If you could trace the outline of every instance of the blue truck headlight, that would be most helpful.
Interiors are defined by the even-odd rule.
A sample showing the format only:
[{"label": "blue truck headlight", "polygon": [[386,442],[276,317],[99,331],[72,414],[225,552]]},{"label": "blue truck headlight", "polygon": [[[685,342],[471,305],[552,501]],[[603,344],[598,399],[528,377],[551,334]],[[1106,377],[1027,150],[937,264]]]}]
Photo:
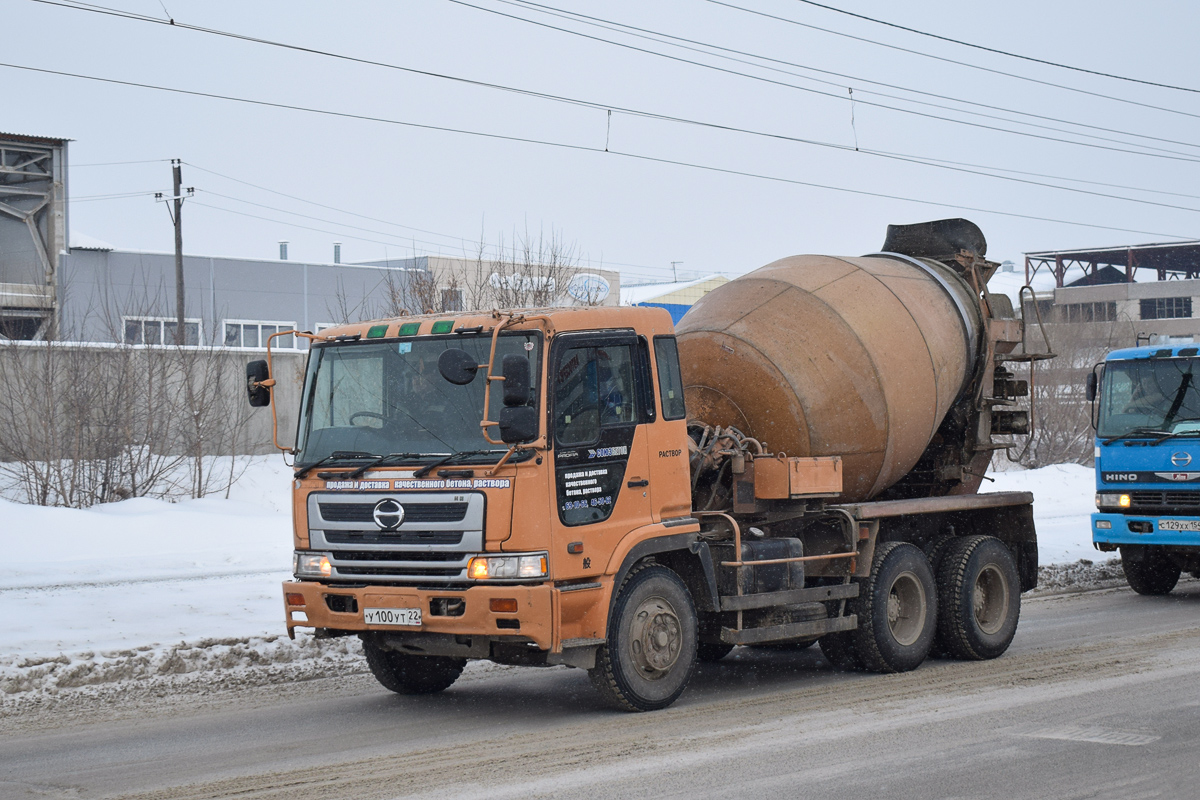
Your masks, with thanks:
[{"label": "blue truck headlight", "polygon": [[1096,493],[1096,505],[1098,509],[1128,509],[1131,505],[1131,496],[1127,493],[1103,493]]}]

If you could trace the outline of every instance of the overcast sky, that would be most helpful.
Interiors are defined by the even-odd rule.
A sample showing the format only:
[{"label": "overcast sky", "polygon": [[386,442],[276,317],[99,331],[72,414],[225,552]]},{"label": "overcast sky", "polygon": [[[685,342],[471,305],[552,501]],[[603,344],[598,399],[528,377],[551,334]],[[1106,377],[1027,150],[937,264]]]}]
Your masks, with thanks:
[{"label": "overcast sky", "polygon": [[[284,239],[294,260],[330,261],[337,240],[347,261],[470,252],[478,241],[557,231],[586,262],[621,270],[624,283],[669,278],[674,260],[681,278],[712,272],[735,275],[795,253],[862,254],[880,249],[887,225],[964,215],[983,227],[993,260],[1021,260],[1024,251],[1200,238],[1200,93],[1155,87],[1023,61],[911,33],[791,0],[661,0],[654,2],[547,0],[541,6],[503,0],[373,0],[369,2],[98,0],[109,8],[406,68],[401,70],[28,0],[2,0],[3,63],[386,120],[370,121],[0,67],[6,97],[0,108],[0,131],[70,138],[71,229],[128,249],[169,251],[174,245],[167,211],[146,192],[170,190],[170,158],[184,159],[184,184],[198,191],[185,207],[185,252],[273,259]],[[1142,80],[1200,90],[1197,8],[1190,2],[1077,0],[987,2],[828,0],[838,8],[961,41]],[[966,173],[880,156],[868,151],[964,163]],[[972,174],[999,170],[1018,179],[1127,198],[1118,199]],[[570,103],[474,85],[470,80],[571,99]],[[508,137],[504,139],[394,124],[402,122]],[[950,63],[947,59],[1033,79],[1039,83]],[[637,39],[631,26],[657,34]],[[630,110],[688,122],[631,115]]]}]

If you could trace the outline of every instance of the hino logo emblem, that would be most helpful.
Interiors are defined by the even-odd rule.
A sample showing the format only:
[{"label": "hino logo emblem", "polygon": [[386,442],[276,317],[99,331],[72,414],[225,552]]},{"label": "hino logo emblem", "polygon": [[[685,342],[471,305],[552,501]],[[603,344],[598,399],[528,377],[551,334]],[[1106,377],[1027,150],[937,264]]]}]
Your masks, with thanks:
[{"label": "hino logo emblem", "polygon": [[405,514],[403,506],[394,499],[386,498],[375,505],[373,511],[373,519],[380,529],[390,531],[397,529],[403,522]]},{"label": "hino logo emblem", "polygon": [[1174,466],[1181,467],[1186,466],[1191,463],[1192,458],[1187,452],[1177,452],[1171,455],[1171,461]]}]

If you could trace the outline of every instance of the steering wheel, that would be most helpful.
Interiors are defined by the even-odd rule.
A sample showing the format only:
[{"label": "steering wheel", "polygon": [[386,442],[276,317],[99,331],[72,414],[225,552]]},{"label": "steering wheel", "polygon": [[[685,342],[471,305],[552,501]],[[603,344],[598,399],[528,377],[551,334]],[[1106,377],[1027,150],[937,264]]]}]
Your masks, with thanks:
[{"label": "steering wheel", "polygon": [[367,411],[359,411],[350,415],[347,422],[352,426],[356,425],[355,420],[361,417],[366,418],[379,420],[382,424],[385,420],[384,415],[380,413]]}]

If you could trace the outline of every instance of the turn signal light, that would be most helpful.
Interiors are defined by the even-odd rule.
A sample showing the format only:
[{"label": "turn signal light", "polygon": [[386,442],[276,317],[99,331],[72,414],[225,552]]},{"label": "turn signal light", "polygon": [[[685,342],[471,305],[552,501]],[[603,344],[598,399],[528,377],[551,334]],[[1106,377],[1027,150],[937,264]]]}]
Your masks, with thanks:
[{"label": "turn signal light", "polygon": [[490,611],[497,613],[516,613],[518,610],[518,604],[516,598],[492,598],[489,602]]},{"label": "turn signal light", "polygon": [[305,600],[303,595],[298,593],[286,593],[286,603],[290,606],[305,606]]}]

